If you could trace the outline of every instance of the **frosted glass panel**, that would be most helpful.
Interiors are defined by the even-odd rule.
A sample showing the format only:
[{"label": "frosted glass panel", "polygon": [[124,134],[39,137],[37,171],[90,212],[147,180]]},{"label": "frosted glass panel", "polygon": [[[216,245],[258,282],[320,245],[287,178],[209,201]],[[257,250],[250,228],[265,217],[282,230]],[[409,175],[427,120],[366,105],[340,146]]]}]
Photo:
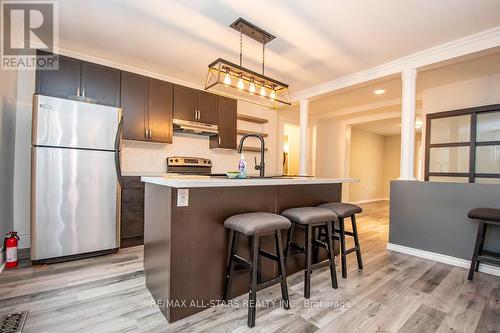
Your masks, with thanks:
[{"label": "frosted glass panel", "polygon": [[430,142],[431,144],[446,143],[467,142],[470,141],[470,129],[471,115],[464,115],[462,116],[458,116],[434,119],[431,120],[431,131]]},{"label": "frosted glass panel", "polygon": [[469,147],[445,147],[441,148],[430,148],[430,161],[429,168],[430,172],[442,172],[465,173],[469,173]]},{"label": "frosted glass panel", "polygon": [[439,182],[458,183],[468,183],[468,178],[466,177],[443,177],[445,176],[439,177],[435,176],[431,176],[430,178],[429,176],[429,181],[434,182]]},{"label": "frosted glass panel", "polygon": [[475,173],[500,173],[500,146],[482,146],[476,147],[476,168]]},{"label": "frosted glass panel", "polygon": [[475,183],[488,184],[496,184],[500,185],[500,178],[475,178]]},{"label": "frosted glass panel", "polygon": [[476,122],[477,124],[477,141],[481,142],[488,141],[500,141],[500,112],[493,113],[488,113],[478,114]]}]

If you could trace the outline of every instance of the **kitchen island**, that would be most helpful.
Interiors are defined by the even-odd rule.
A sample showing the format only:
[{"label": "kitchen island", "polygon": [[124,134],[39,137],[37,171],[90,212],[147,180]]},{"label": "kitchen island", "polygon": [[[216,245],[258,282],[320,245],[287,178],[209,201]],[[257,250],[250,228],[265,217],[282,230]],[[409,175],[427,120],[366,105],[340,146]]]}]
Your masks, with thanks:
[{"label": "kitchen island", "polygon": [[[156,303],[170,323],[217,304],[222,299],[227,251],[228,233],[223,224],[224,220],[232,215],[250,212],[269,212],[278,214],[290,207],[314,206],[326,202],[341,202],[342,183],[358,182],[358,179],[325,179],[305,177],[294,177],[231,179],[202,176],[179,176],[175,177],[142,177],[145,187],[144,265],[146,277],[146,284]],[[249,274],[237,274],[234,278],[232,288],[232,297],[248,292],[249,288]],[[263,282],[277,275],[277,267],[274,262],[263,258],[261,262]],[[287,264],[287,273],[292,274],[304,268],[304,256],[292,256]],[[239,250],[240,255],[249,258],[249,243],[245,237],[240,237]],[[274,253],[273,237],[263,237],[261,247]],[[299,228],[293,237],[303,243],[303,234]],[[326,254],[320,249],[318,260],[326,259]]]}]

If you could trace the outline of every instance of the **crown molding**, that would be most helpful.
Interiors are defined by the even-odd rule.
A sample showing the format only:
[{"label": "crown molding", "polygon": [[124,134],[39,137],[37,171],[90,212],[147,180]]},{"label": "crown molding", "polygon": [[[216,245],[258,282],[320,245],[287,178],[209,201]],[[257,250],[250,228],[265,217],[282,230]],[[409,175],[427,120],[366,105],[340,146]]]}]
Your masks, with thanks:
[{"label": "crown molding", "polygon": [[337,90],[365,82],[393,75],[399,74],[405,70],[422,68],[437,63],[500,46],[500,26],[458,39],[421,51],[412,54],[384,64],[315,86],[298,92],[292,95],[292,103],[302,99],[308,99]]}]

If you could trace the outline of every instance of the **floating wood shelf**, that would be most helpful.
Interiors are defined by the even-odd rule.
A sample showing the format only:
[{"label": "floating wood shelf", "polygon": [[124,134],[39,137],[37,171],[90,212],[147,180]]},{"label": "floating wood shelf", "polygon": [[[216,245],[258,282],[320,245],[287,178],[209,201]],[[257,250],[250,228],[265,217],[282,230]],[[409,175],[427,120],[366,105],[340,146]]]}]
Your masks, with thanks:
[{"label": "floating wood shelf", "polygon": [[268,119],[256,117],[248,115],[242,114],[237,114],[237,119],[240,120],[254,123],[261,124],[268,123]]},{"label": "floating wood shelf", "polygon": [[[243,151],[250,152],[260,152],[260,148],[256,147],[243,147]],[[268,148],[265,148],[265,151],[268,151]]]},{"label": "floating wood shelf", "polygon": [[253,131],[238,129],[237,132],[238,135],[254,134],[261,135],[263,137],[267,137],[268,135],[269,134],[265,133]]}]

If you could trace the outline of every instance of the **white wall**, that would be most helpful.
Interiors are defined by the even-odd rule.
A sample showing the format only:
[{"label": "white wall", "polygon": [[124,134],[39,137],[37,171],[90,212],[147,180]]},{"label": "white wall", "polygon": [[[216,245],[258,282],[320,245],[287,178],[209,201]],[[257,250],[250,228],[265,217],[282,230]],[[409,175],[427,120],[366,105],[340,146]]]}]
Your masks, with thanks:
[{"label": "white wall", "polygon": [[360,183],[350,184],[349,201],[354,202],[363,202],[384,199],[384,161],[385,141],[384,136],[373,133],[353,127],[351,130],[350,169],[350,176],[359,179]]},{"label": "white wall", "polygon": [[1,271],[4,259],[2,251],[4,234],[14,229],[14,203],[13,199],[14,187],[14,158],[16,114],[17,71],[12,71],[0,70],[0,271]]}]

